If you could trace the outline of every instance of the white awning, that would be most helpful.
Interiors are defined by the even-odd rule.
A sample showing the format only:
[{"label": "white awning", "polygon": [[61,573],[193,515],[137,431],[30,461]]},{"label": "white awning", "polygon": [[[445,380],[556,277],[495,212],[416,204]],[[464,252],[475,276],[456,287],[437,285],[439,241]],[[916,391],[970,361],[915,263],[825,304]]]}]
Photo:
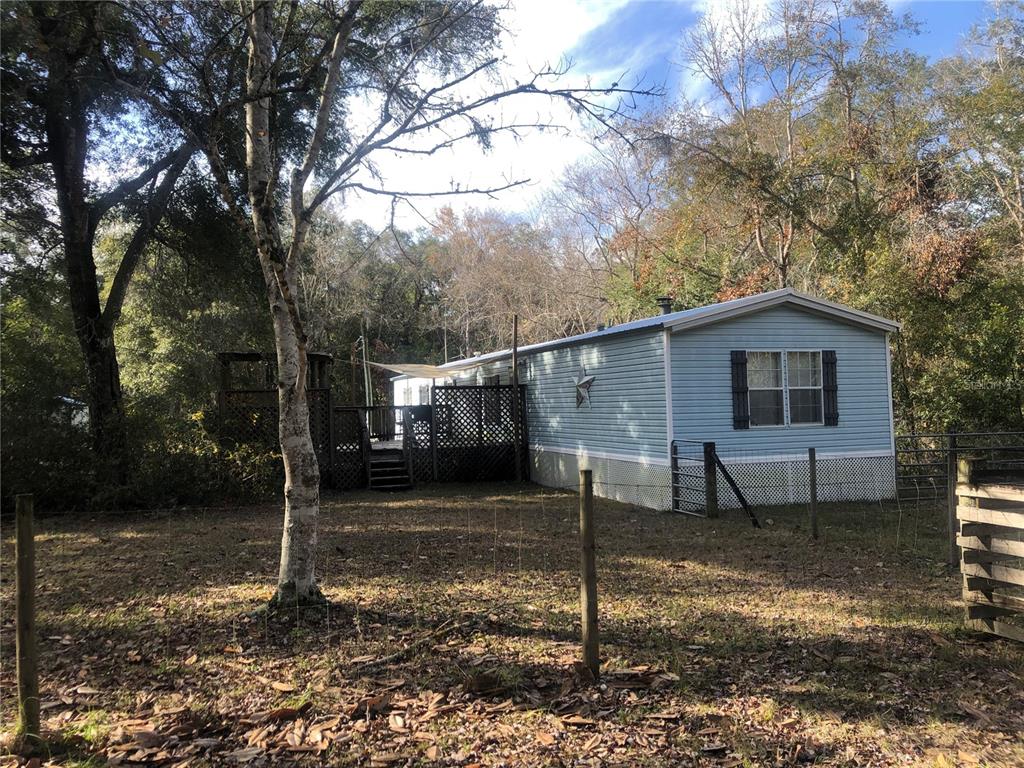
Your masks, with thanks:
[{"label": "white awning", "polygon": [[434,379],[443,379],[461,371],[479,366],[480,362],[474,361],[460,364],[461,361],[447,364],[443,367],[425,364],[405,363],[394,363],[388,364],[373,362],[368,363],[373,366],[411,377]]}]

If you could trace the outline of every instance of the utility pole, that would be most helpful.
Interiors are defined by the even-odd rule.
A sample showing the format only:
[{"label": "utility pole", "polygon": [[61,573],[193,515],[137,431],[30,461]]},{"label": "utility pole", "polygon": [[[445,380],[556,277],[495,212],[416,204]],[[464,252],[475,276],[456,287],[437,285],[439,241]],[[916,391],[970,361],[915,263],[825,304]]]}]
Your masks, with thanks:
[{"label": "utility pole", "polygon": [[350,402],[353,406],[357,405],[357,357],[359,340],[352,343],[350,350],[350,363],[351,375]]},{"label": "utility pole", "polygon": [[443,338],[444,360],[446,364],[449,362],[448,342],[448,325],[447,327],[448,312],[446,308],[442,309],[443,321]]},{"label": "utility pole", "polygon": [[366,325],[365,314],[361,319],[361,335],[362,359],[366,406],[371,408],[373,404],[372,382],[368,364]]}]

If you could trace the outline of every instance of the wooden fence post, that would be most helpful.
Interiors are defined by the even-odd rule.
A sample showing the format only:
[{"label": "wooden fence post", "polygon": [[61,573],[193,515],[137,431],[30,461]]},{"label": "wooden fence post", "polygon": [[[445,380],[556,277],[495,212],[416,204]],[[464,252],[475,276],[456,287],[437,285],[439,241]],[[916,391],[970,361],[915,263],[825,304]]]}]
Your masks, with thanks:
[{"label": "wooden fence post", "polygon": [[670,445],[670,483],[671,505],[671,511],[676,512],[680,510],[681,505],[679,489],[679,474],[678,445],[674,439]]},{"label": "wooden fence post", "polygon": [[581,549],[581,618],[583,661],[596,681],[600,674],[596,568],[595,555],[595,539],[593,523],[594,506],[592,472],[585,469],[580,471],[580,497],[579,518]]},{"label": "wooden fence post", "polygon": [[38,651],[36,641],[35,614],[35,563],[33,517],[33,496],[29,494],[16,495],[16,671],[18,690],[18,713],[16,734],[31,742],[38,743],[40,739],[40,706],[38,683]]},{"label": "wooden fence post", "polygon": [[971,496],[958,497],[957,492],[957,485],[973,485],[973,462],[968,459],[959,459],[955,467],[955,471],[953,475],[953,485],[952,487],[954,499],[953,509],[954,511],[954,524],[958,526],[958,519],[956,516],[956,505],[972,507],[979,507],[977,499]]},{"label": "wooden fence post", "polygon": [[809,475],[809,498],[810,512],[811,534],[814,541],[819,538],[817,507],[817,481],[816,458],[816,450],[813,446],[808,449]]},{"label": "wooden fence post", "polygon": [[[960,554],[957,544],[958,527],[956,509],[957,505],[957,493],[956,489],[960,470],[960,464],[958,457],[957,435],[951,432],[948,437],[947,466],[947,516],[948,538],[948,556],[947,560],[950,567],[959,565]],[[969,465],[966,470],[970,475]],[[969,482],[969,478],[963,482]]]},{"label": "wooden fence post", "polygon": [[717,518],[719,513],[718,506],[717,479],[716,452],[716,443],[708,441],[703,443],[705,494],[705,510],[708,518]]},{"label": "wooden fence post", "polygon": [[949,488],[952,495],[952,502],[949,507],[953,516],[951,525],[953,526],[950,559],[950,565],[959,569],[961,564],[961,555],[957,540],[960,530],[959,516],[957,512],[957,506],[972,507],[979,506],[978,500],[971,496],[959,496],[957,485],[972,485],[973,463],[970,459],[959,459],[952,466],[953,471]]}]

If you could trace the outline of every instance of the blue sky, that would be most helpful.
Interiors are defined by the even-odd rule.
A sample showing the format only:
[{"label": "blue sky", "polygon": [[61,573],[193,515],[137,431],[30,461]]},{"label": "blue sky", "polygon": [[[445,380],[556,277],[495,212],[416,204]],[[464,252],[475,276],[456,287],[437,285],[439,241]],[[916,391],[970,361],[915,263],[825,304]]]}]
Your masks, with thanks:
[{"label": "blue sky", "polygon": [[[670,104],[692,84],[682,61],[681,44],[684,35],[709,8],[715,14],[736,0],[513,0],[504,17],[508,33],[503,40],[507,78],[525,79],[538,67],[568,57],[576,63],[560,85],[591,83],[596,86],[607,86],[627,73],[621,85],[630,86],[642,75],[647,86],[665,85]],[[430,222],[439,207],[497,207],[510,212],[529,212],[556,186],[567,167],[593,151],[585,131],[575,130],[570,136],[559,132],[529,133],[516,139],[497,138],[491,151],[486,154],[469,145],[416,162],[407,156],[381,159],[377,170],[393,184],[411,189],[455,187],[492,187],[509,180],[528,180],[527,184],[502,193],[497,199],[480,196],[464,196],[426,199],[417,208],[403,207],[396,212],[401,226],[418,227]],[[989,13],[984,2],[925,0],[888,0],[895,13],[910,13],[921,26],[918,34],[905,36],[899,43],[934,60],[956,53],[971,27]],[[542,120],[568,125],[575,120],[564,106],[527,104],[505,104],[495,111],[503,121]],[[391,214],[387,199],[354,195],[344,201],[344,216],[383,225]],[[652,103],[640,106],[654,110],[663,105]]]},{"label": "blue sky", "polygon": [[[680,43],[684,32],[699,20],[700,4],[670,0],[634,0],[617,7],[603,23],[587,32],[567,53],[575,62],[578,69],[585,72],[602,72],[628,69],[633,77],[645,74],[649,83],[665,84],[670,94],[678,93],[681,79],[689,76],[681,62]],[[921,0],[917,2],[900,2],[891,4],[897,14],[909,13],[920,25],[919,33],[901,36],[900,44],[933,60],[955,54],[969,28],[986,14],[986,3],[972,0]]]}]

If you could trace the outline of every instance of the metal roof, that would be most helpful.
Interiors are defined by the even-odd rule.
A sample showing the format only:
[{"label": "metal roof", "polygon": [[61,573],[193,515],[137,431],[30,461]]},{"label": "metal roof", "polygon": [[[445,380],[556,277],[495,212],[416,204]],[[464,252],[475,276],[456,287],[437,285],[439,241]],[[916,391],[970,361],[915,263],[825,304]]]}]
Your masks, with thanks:
[{"label": "metal roof", "polygon": [[[900,323],[799,292],[789,287],[778,290],[667,314],[657,315],[577,335],[521,346],[518,351],[521,355],[587,342],[596,339],[657,327],[667,328],[675,332],[687,330],[756,312],[782,304],[790,304],[809,312],[826,316],[843,322],[886,332],[899,331]],[[510,357],[512,349],[504,349],[436,366],[438,372],[451,373]]]}]

